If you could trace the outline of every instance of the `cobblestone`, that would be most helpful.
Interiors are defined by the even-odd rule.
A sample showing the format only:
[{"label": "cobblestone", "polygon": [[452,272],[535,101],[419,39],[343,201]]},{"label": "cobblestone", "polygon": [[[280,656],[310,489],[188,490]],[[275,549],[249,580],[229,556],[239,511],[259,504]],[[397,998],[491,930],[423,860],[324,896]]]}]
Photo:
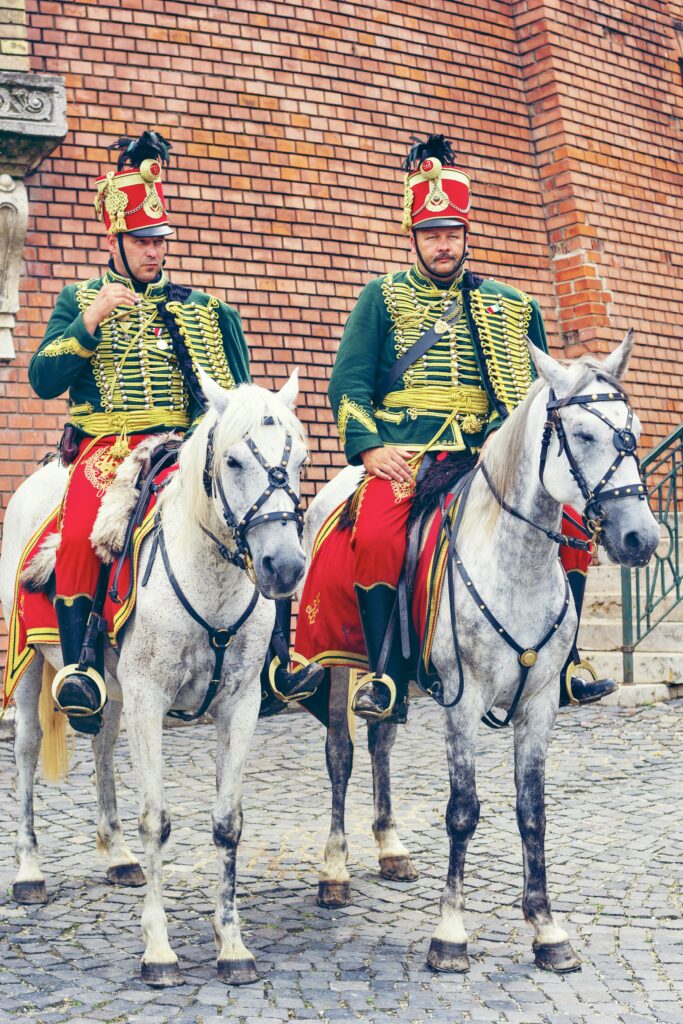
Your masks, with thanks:
[{"label": "cobblestone", "polygon": [[[165,739],[167,788],[173,825],[164,871],[170,939],[180,958],[185,985],[156,993],[139,981],[141,891],[117,890],[107,884],[94,848],[94,781],[87,740],[78,736],[69,782],[60,786],[37,786],[36,826],[50,899],[46,907],[17,907],[9,898],[13,872],[12,842],[16,819],[11,748],[0,742],[0,761],[11,791],[0,810],[1,991],[0,1024],[23,1020],[43,1024],[114,1022],[197,1024],[303,1021],[461,1022],[528,1024],[683,1024],[683,925],[681,899],[683,701],[636,709],[596,708],[561,713],[552,741],[547,776],[549,888],[554,907],[584,962],[583,972],[563,977],[537,971],[532,962],[531,933],[521,917],[521,849],[515,822],[511,735],[481,732],[478,772],[482,817],[469,851],[466,878],[471,969],[466,977],[430,973],[424,959],[437,917],[448,852],[443,816],[449,792],[438,708],[418,700],[393,752],[395,810],[401,836],[420,871],[420,878],[407,886],[380,880],[371,832],[371,778],[361,725],[347,812],[354,906],[333,912],[316,907],[317,872],[329,824],[329,785],[324,765],[323,730],[302,713],[261,722],[249,761],[244,794],[244,830],[239,855],[239,894],[244,939],[255,954],[262,978],[254,987],[229,989],[216,979],[211,918],[218,870],[209,832],[214,785],[212,725],[170,730]],[[117,755],[120,807],[128,840],[138,853],[135,788],[124,734]]]}]

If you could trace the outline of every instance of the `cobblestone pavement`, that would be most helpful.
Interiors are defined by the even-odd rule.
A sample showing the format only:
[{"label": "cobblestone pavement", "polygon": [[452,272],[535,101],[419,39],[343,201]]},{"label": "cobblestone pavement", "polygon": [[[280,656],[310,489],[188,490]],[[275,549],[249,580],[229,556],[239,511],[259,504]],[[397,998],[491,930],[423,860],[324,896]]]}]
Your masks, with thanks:
[{"label": "cobblestone pavement", "polygon": [[[654,1021],[683,1024],[683,793],[682,789],[683,701],[637,709],[584,709],[560,713],[547,765],[549,886],[554,906],[584,962],[582,973],[559,977],[533,967],[530,930],[520,916],[521,854],[514,813],[511,736],[482,730],[477,774],[483,813],[468,856],[467,892],[471,969],[467,976],[433,975],[424,964],[446,868],[447,846],[443,815],[447,799],[447,778],[438,708],[417,701],[394,751],[395,803],[401,833],[420,871],[419,881],[404,885],[380,880],[371,833],[371,781],[363,727],[359,727],[357,760],[347,809],[355,905],[337,912],[316,907],[317,869],[327,834],[330,809],[321,728],[305,714],[288,714],[260,723],[245,786],[245,824],[239,859],[239,893],[245,940],[256,956],[262,980],[254,986],[229,989],[216,979],[211,918],[217,872],[209,825],[213,788],[212,726],[203,724],[166,733],[167,787],[173,824],[165,871],[170,935],[187,983],[171,990],[150,991],[139,980],[141,890],[116,889],[106,884],[94,845],[94,782],[87,741],[79,737],[68,787],[38,787],[36,824],[50,896],[46,907],[16,907],[9,898],[13,869],[12,843],[16,812],[10,743],[0,744],[7,794],[0,807],[3,939],[0,956],[0,1021],[55,1022],[138,1021],[150,1024],[229,1021],[399,1021],[639,1024]],[[136,795],[124,736],[118,752],[122,818],[133,849],[140,851],[135,822]]]}]

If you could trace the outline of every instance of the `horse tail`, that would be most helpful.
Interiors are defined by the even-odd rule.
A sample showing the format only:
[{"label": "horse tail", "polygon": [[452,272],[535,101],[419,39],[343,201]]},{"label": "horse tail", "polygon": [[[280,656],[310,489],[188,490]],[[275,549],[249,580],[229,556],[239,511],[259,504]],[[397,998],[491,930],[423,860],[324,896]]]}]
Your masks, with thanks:
[{"label": "horse tail", "polygon": [[39,717],[43,734],[40,752],[42,775],[47,782],[59,782],[66,779],[72,751],[68,750],[66,736],[66,716],[55,709],[52,694],[52,684],[57,671],[45,660],[43,664],[42,677],[42,684],[39,702]]}]

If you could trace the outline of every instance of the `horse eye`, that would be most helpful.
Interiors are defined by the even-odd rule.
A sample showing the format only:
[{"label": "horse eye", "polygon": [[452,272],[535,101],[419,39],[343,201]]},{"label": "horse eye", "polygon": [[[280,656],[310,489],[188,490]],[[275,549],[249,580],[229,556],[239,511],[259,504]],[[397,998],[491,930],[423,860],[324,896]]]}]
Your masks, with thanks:
[{"label": "horse eye", "polygon": [[578,440],[579,440],[585,443],[594,443],[595,439],[594,435],[588,433],[582,432],[578,432],[576,436]]},{"label": "horse eye", "polygon": [[236,459],[232,456],[226,456],[226,463],[228,467],[233,468],[241,468],[241,463]]}]

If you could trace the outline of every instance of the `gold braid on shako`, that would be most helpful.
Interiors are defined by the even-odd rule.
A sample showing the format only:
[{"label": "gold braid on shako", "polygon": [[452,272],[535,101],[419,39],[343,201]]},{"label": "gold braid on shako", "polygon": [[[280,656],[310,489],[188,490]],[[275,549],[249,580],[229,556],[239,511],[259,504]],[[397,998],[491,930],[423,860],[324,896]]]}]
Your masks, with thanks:
[{"label": "gold braid on shako", "polygon": [[468,175],[456,165],[456,157],[449,141],[442,135],[433,134],[426,141],[412,136],[413,144],[403,165],[404,175],[403,213],[402,230],[406,233],[421,228],[461,224],[467,228],[469,222],[470,200],[470,180]]}]

